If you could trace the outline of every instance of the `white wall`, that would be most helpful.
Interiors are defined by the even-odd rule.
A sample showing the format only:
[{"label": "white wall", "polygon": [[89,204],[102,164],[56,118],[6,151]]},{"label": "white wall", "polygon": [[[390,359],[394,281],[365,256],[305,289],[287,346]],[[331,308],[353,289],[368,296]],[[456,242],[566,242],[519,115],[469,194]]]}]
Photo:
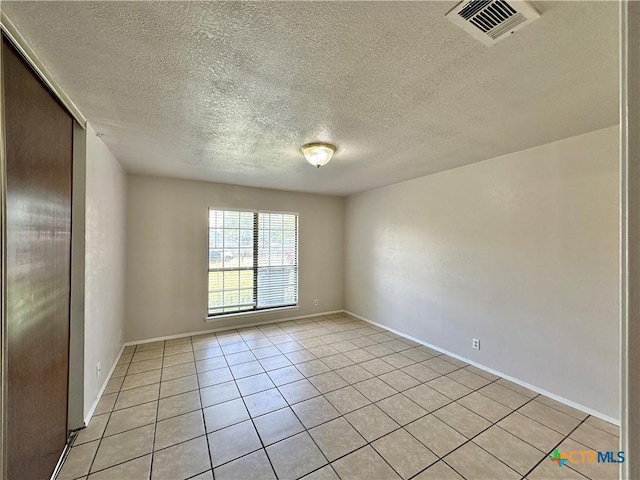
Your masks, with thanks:
[{"label": "white wall", "polygon": [[[346,302],[347,310],[400,331],[609,416],[619,418],[618,147],[618,127],[614,127],[349,197],[346,210]],[[481,351],[471,349],[472,337],[481,339]]]},{"label": "white wall", "polygon": [[[123,343],[120,334],[124,327],[125,244],[126,174],[116,159],[91,127],[87,126],[86,170],[85,251],[85,330],[84,409],[85,417],[96,400],[97,395],[118,355]],[[96,365],[101,362],[102,370],[100,377],[96,377]]]},{"label": "white wall", "polygon": [[[129,174],[127,200],[127,257],[126,340],[131,341],[264,321],[281,318],[314,314],[343,308],[343,246],[344,198],[145,176]],[[250,314],[214,322],[205,322],[207,311],[208,225],[208,207],[227,209],[258,209],[274,211],[294,211],[299,213],[299,309],[267,314]],[[312,305],[315,298],[319,299],[319,306]]]}]

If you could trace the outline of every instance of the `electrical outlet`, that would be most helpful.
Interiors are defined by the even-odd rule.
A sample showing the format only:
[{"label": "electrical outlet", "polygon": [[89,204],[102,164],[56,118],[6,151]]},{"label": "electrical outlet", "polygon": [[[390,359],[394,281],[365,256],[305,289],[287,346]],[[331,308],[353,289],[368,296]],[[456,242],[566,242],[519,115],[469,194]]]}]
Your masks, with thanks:
[{"label": "electrical outlet", "polygon": [[99,378],[101,373],[101,363],[97,363],[96,366],[96,377]]},{"label": "electrical outlet", "polygon": [[480,350],[480,340],[478,339],[473,339],[472,342],[472,347],[477,350]]},{"label": "electrical outlet", "polygon": [[314,299],[314,305],[317,306],[318,306],[319,303],[318,299]]}]

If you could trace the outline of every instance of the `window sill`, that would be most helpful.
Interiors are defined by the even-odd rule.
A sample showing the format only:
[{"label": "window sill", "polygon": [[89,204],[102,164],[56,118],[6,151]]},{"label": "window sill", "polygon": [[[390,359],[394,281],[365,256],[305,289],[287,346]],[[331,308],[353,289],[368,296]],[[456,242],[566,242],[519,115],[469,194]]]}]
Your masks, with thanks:
[{"label": "window sill", "polygon": [[235,313],[231,313],[223,315],[209,316],[204,318],[204,321],[208,323],[220,321],[234,318],[239,317],[248,317],[256,315],[262,315],[286,311],[300,310],[300,306],[288,306],[284,307],[252,311],[241,312]]}]

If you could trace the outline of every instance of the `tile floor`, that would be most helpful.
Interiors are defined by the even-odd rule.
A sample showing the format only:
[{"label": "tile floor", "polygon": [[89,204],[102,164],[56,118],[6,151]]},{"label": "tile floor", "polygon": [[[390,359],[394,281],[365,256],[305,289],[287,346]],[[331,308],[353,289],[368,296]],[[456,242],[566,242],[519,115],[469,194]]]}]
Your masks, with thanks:
[{"label": "tile floor", "polygon": [[411,341],[342,314],[331,315],[126,347],[89,426],[78,434],[58,479],[242,479],[381,479],[584,479],[617,478],[617,466],[607,464],[579,464],[560,467],[547,457],[554,450],[618,450],[618,428],[610,424]]}]

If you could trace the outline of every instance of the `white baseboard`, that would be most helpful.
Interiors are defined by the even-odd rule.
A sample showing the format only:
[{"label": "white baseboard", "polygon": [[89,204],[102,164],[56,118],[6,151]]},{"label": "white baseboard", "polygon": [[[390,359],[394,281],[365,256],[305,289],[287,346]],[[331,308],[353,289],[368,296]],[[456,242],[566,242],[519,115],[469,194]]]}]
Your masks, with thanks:
[{"label": "white baseboard", "polygon": [[618,426],[620,426],[620,420],[609,416],[585,406],[560,396],[503,373],[485,366],[469,359],[431,344],[402,332],[387,326],[371,320],[344,309],[345,313],[368,323],[379,327],[430,348],[472,365],[480,369],[503,378],[538,393],[546,396],[566,405],[603,420]]},{"label": "white baseboard", "polygon": [[343,310],[334,310],[314,314],[283,318],[259,321],[255,323],[221,327],[198,331],[172,335],[166,336],[156,337],[148,339],[126,342],[125,346],[142,344],[165,340],[169,340],[204,334],[213,333],[224,331],[240,329],[269,324],[315,317],[345,312]]},{"label": "white baseboard", "polygon": [[122,345],[121,349],[114,362],[106,378],[97,395],[96,399],[93,403],[86,416],[84,420],[85,427],[88,425],[98,404],[109,381],[123,353],[124,349],[126,345]]}]

